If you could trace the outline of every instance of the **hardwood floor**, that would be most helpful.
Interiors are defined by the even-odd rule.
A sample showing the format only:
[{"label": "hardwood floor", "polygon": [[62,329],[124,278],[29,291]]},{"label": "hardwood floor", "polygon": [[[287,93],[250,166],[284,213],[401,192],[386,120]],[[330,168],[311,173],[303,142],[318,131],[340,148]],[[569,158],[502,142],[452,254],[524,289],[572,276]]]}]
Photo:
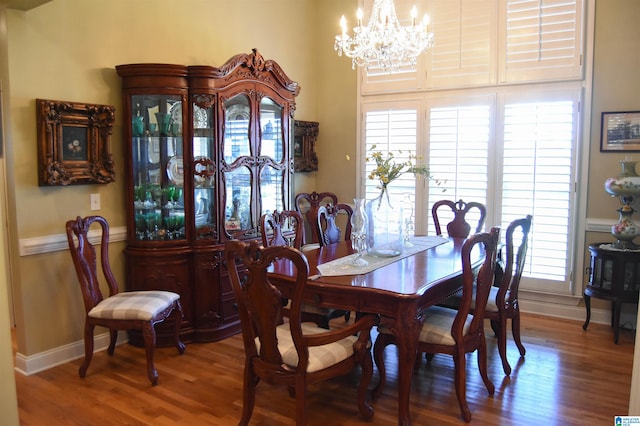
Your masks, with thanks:
[{"label": "hardwood floor", "polygon": [[[118,347],[111,358],[104,352],[96,353],[85,379],[78,378],[80,359],[28,377],[16,374],[21,425],[236,425],[241,413],[243,352],[240,335],[220,342],[188,345],[185,355],[179,356],[175,348],[159,348],[156,352],[156,364],[160,377],[158,386],[152,388],[146,376],[144,349],[125,345]],[[618,346],[614,344],[611,328],[593,323],[585,333],[579,322],[526,314],[522,314],[522,340],[527,350],[526,359],[519,361],[517,349],[510,338],[508,352],[513,371],[510,378],[504,376],[493,335],[487,327],[489,354],[489,374],[496,387],[494,398],[489,397],[478,373],[475,353],[467,357],[467,396],[475,425],[611,425],[614,415],[627,415],[634,343],[634,332],[622,330]],[[309,425],[396,425],[396,408],[395,347],[389,346],[385,355],[389,379],[383,395],[374,405],[376,411],[372,423],[358,417],[355,401],[359,373],[311,387],[308,393]],[[411,412],[414,425],[463,425],[453,386],[453,366],[451,357],[437,354],[430,366],[422,364],[413,379]],[[252,419],[252,425],[292,425],[295,409],[294,402],[284,388],[261,384],[258,388],[256,407]]]}]

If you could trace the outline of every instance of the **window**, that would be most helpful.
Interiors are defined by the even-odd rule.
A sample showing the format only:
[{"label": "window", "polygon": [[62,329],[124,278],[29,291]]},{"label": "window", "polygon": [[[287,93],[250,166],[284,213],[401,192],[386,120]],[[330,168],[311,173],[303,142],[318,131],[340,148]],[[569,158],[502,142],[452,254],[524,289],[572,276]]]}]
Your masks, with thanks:
[{"label": "window", "polygon": [[504,24],[500,30],[501,38],[500,43],[503,48],[500,52],[500,82],[532,81],[570,79],[579,79],[582,75],[582,54],[581,43],[583,32],[581,27],[582,7],[582,0],[501,0],[500,5]]},{"label": "window", "polygon": [[[576,130],[578,113],[578,90],[538,90],[535,95],[524,95],[521,90],[498,90],[495,97],[487,97],[484,105],[465,105],[433,106],[429,108],[429,143],[428,156],[430,169],[435,178],[446,180],[445,186],[448,195],[444,198],[435,183],[431,181],[428,197],[428,209],[441,198],[480,202],[486,205],[490,213],[487,224],[496,224],[505,230],[511,221],[532,213],[535,223],[530,242],[525,276],[531,278],[530,285],[540,289],[551,290],[560,286],[568,289],[569,284],[571,220],[574,192]],[[491,124],[495,121],[502,124],[498,127]],[[428,232],[434,232],[430,222]],[[537,280],[547,280],[546,284]]]},{"label": "window", "polygon": [[[485,96],[479,99],[483,103],[475,104],[476,98],[472,101],[461,99],[450,101],[433,102],[429,108],[428,131],[428,165],[434,180],[430,180],[426,215],[421,222],[428,224],[428,234],[434,234],[435,230],[431,215],[433,204],[442,199],[449,199],[455,201],[462,199],[466,202],[477,202],[487,205],[488,182],[491,177],[489,163],[490,147],[494,143],[491,134],[491,119],[495,105],[494,98]],[[452,215],[447,216],[447,208],[439,215],[445,224],[454,219]],[[475,209],[469,218],[472,223],[478,213]]]},{"label": "window", "polygon": [[497,55],[497,1],[493,0],[489,1],[430,1],[428,12],[430,16],[435,40],[434,46],[427,54],[428,69],[426,83],[428,88],[440,88],[490,84],[496,81],[497,70],[494,65]]},{"label": "window", "polygon": [[570,270],[569,259],[569,239],[572,230],[570,220],[572,215],[575,147],[575,118],[577,114],[577,104],[576,99],[508,103],[504,107],[502,187],[502,192],[496,195],[496,201],[501,200],[501,226],[504,230],[511,221],[524,216],[523,213],[531,212],[535,221],[535,231],[531,234],[527,259],[525,276],[534,279],[552,280],[562,282],[567,280],[566,272]]},{"label": "window", "polygon": [[[427,55],[426,80],[417,85],[430,89],[414,90],[411,95],[394,93],[398,75],[388,79],[388,94],[381,93],[380,75],[376,75],[378,95],[367,95],[367,78],[361,80],[359,105],[363,118],[362,133],[364,150],[376,144],[376,150],[413,151],[423,159],[438,182],[431,180],[422,185],[409,174],[390,187],[390,192],[398,197],[412,192],[415,209],[416,233],[434,233],[430,209],[433,203],[443,198],[484,203],[489,210],[485,228],[495,225],[505,229],[512,220],[532,213],[533,221],[526,266],[521,283],[525,289],[570,295],[575,216],[575,200],[581,96],[585,83],[581,78],[582,1],[565,0],[533,0],[469,1],[445,2],[434,0],[429,3],[437,46]],[[376,182],[365,179],[363,186],[367,199],[376,196]],[[479,54],[490,57],[489,69],[473,65]],[[474,19],[476,7],[486,3],[480,25]],[[446,22],[448,30],[436,30]],[[482,38],[485,48],[474,42]],[[439,36],[445,38],[438,50]],[[365,163],[366,176],[371,165]]]},{"label": "window", "polygon": [[[392,152],[396,161],[400,163],[408,160],[410,153],[416,154],[417,138],[417,121],[418,109],[405,106],[401,109],[396,109],[387,105],[387,109],[375,109],[367,112],[365,122],[366,154],[369,158],[372,152],[377,151],[385,153]],[[397,202],[407,195],[413,196],[416,191],[416,180],[412,174],[406,173],[397,178],[388,188],[390,200]],[[379,181],[367,179],[366,184],[366,199],[372,199],[380,195]],[[372,161],[367,161],[365,167],[365,175],[369,176],[376,164]]]}]

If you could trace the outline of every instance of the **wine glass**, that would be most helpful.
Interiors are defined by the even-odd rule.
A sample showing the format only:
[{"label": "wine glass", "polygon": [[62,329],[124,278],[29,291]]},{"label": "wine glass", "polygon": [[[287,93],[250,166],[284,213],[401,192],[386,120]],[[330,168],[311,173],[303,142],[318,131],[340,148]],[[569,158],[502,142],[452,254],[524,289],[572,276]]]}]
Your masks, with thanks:
[{"label": "wine glass", "polygon": [[185,220],[184,213],[179,213],[175,215],[176,224],[175,222],[175,237],[176,239],[180,238],[184,236],[184,228]]},{"label": "wine glass", "polygon": [[148,212],[145,217],[147,226],[147,240],[155,240],[157,236],[158,226],[158,220],[160,215],[154,212]]},{"label": "wine glass", "polygon": [[363,266],[368,265],[368,261],[362,258],[367,249],[367,218],[364,207],[365,199],[356,198],[354,199],[355,209],[351,219],[352,230],[351,233],[351,242],[353,250],[357,253],[357,257],[351,261],[351,264],[355,266]]},{"label": "wine glass", "polygon": [[165,206],[165,208],[171,209],[174,205],[173,200],[175,190],[175,186],[170,186],[166,188],[164,188],[165,195],[167,202]]},{"label": "wine glass", "polygon": [[415,229],[413,217],[413,203],[410,193],[405,193],[402,204],[402,215],[404,223],[403,224],[403,246],[409,248],[415,245],[410,241],[414,234]]},{"label": "wine glass", "polygon": [[144,214],[138,213],[135,215],[136,235],[137,239],[140,240],[144,240],[146,236],[147,225],[146,222]]},{"label": "wine glass", "polygon": [[134,205],[136,209],[140,209],[144,208],[145,195],[146,191],[143,185],[138,185],[134,186],[134,195],[135,199],[134,201]]},{"label": "wine glass", "polygon": [[152,194],[152,199],[153,207],[158,207],[162,205],[163,189],[159,186],[161,185],[154,185],[150,187],[151,196]]},{"label": "wine glass", "polygon": [[180,199],[182,197],[182,193],[183,191],[181,187],[174,187],[173,196],[172,195],[172,200],[175,206],[177,207]]}]

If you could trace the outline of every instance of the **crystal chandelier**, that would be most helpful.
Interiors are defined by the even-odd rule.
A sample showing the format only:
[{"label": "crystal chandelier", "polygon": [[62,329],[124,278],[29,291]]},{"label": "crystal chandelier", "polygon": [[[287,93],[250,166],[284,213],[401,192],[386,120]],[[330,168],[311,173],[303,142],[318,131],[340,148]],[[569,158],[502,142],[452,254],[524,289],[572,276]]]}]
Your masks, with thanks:
[{"label": "crystal chandelier", "polygon": [[340,57],[343,54],[352,59],[352,68],[364,66],[368,69],[373,68],[381,68],[389,72],[408,66],[414,69],[418,55],[433,45],[433,34],[427,31],[428,17],[425,13],[422,23],[416,23],[417,9],[413,7],[411,13],[412,22],[410,26],[402,27],[397,17],[393,0],[374,0],[373,9],[366,27],[362,25],[362,9],[357,10],[357,26],[353,28],[353,38],[347,34],[347,23],[343,14],[340,22],[343,34],[336,35],[334,47]]}]

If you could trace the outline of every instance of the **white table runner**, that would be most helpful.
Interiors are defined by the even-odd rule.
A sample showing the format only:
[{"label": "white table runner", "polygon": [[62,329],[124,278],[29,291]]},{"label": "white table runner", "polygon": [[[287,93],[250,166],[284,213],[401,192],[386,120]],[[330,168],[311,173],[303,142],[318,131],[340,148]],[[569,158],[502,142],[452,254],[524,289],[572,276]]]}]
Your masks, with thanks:
[{"label": "white table runner", "polygon": [[352,260],[356,258],[357,254],[350,255],[316,266],[321,275],[326,276],[356,275],[365,274],[379,268],[417,253],[445,243],[450,240],[440,236],[419,236],[409,238],[412,245],[403,249],[403,253],[397,256],[391,257],[379,257],[364,255],[363,257],[368,263],[367,265],[359,266],[351,264]]}]

